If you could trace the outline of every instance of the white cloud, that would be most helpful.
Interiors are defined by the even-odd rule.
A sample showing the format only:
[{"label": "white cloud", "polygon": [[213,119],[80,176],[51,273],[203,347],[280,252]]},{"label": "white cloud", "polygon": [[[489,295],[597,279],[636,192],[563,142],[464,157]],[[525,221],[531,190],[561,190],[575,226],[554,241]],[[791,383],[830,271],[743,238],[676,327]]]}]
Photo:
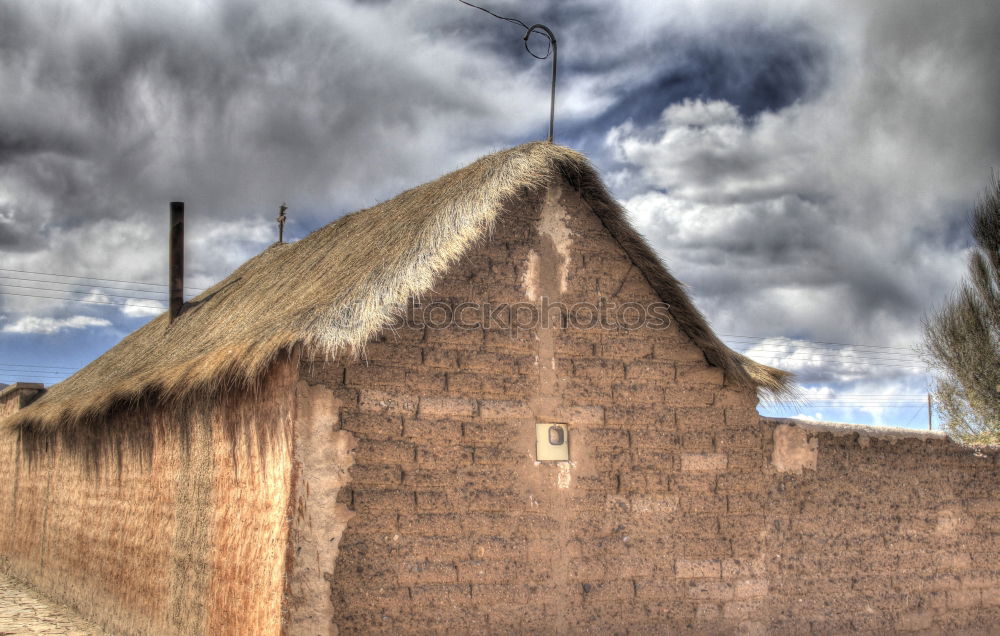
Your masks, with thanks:
[{"label": "white cloud", "polygon": [[138,301],[129,299],[125,301],[125,305],[121,309],[121,313],[130,318],[141,317],[151,317],[156,316],[162,313],[166,310],[166,306],[161,303],[153,303],[149,301]]},{"label": "white cloud", "polygon": [[106,327],[111,326],[111,322],[105,319],[88,316],[79,315],[60,319],[43,317],[25,316],[12,323],[4,325],[1,331],[7,333],[30,334],[52,334],[71,329],[83,329],[93,327]]},{"label": "white cloud", "polygon": [[[825,41],[831,63],[826,86],[782,108],[748,117],[727,100],[687,99],[667,106],[658,121],[644,127],[628,121],[609,130],[605,146],[622,165],[613,181],[644,233],[682,279],[689,283],[699,303],[721,332],[758,335],[802,333],[821,340],[907,346],[920,341],[920,316],[953,289],[964,273],[965,255],[961,241],[967,209],[986,183],[990,168],[999,163],[996,82],[988,82],[998,46],[990,24],[994,9],[889,2],[852,4],[841,16],[826,12],[817,3],[801,2],[787,6]],[[821,364],[796,351],[795,358],[772,359],[796,370]],[[705,10],[700,24],[718,19],[720,11]],[[834,366],[851,373],[851,365],[842,360]],[[706,3],[718,9],[727,3]]]}]

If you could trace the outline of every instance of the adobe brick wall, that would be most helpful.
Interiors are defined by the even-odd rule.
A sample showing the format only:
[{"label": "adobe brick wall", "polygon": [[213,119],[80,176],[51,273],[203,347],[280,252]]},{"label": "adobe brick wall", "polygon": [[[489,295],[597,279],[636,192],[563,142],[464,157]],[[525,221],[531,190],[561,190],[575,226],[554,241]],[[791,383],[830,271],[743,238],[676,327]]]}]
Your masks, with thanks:
[{"label": "adobe brick wall", "polygon": [[252,399],[225,399],[183,413],[162,409],[146,409],[134,414],[112,416],[104,423],[103,442],[92,447],[90,439],[57,439],[42,451],[27,455],[15,436],[0,431],[0,570],[9,572],[115,634],[278,634],[281,628],[290,467],[288,440],[295,405],[288,402],[297,381],[297,368],[286,363],[272,374],[263,390]]},{"label": "adobe brick wall", "polygon": [[38,383],[31,383],[17,382],[0,390],[0,419],[12,414],[17,411],[26,406],[40,395],[45,390],[42,384]]},{"label": "adobe brick wall", "polygon": [[[766,532],[764,519],[743,484],[759,476],[766,461],[753,393],[724,386],[722,376],[674,325],[625,330],[575,328],[572,324],[522,330],[429,328],[415,311],[405,326],[383,334],[365,348],[366,360],[346,365],[304,362],[301,373],[308,384],[323,385],[340,406],[336,427],[351,434],[355,444],[348,482],[338,490],[338,500],[354,513],[343,532],[330,581],[333,618],[341,633],[436,630],[508,632],[600,630],[658,632],[731,626],[752,629],[763,612],[754,604],[768,592],[759,557]],[[508,212],[488,240],[461,259],[424,303],[562,301],[656,302],[655,294],[598,220],[568,186],[556,187],[530,204]],[[535,421],[569,423],[572,466],[535,463]]]},{"label": "adobe brick wall", "polygon": [[[830,428],[785,420],[762,419],[762,439],[772,464],[765,469],[764,482],[756,485],[766,532],[760,566],[771,586],[760,617],[772,630],[784,633],[820,633],[918,631],[930,633],[996,633],[1000,613],[1000,450],[979,450],[954,444],[941,435],[913,433],[903,436],[865,427]],[[797,453],[798,461],[782,460]]]}]

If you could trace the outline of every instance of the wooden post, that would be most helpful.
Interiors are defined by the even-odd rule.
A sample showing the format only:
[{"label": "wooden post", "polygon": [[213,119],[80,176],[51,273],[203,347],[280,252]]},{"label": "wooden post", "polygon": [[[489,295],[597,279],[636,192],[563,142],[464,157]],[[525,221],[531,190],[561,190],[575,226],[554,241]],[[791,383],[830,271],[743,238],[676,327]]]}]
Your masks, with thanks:
[{"label": "wooden post", "polygon": [[184,257],[184,202],[170,202],[170,211],[169,254],[169,323],[173,322],[178,316],[183,305]]},{"label": "wooden post", "polygon": [[932,431],[932,399],[931,394],[927,393],[928,417],[928,429]]}]

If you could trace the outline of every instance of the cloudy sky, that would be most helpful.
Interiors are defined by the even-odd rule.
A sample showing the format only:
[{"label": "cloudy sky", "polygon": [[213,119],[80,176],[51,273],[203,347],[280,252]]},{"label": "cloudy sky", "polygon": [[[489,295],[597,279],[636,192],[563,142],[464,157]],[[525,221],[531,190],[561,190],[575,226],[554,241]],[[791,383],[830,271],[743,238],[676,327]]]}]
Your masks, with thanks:
[{"label": "cloudy sky", "polygon": [[[770,413],[869,423],[926,426],[927,372],[912,348],[920,342],[920,322],[960,281],[968,248],[967,213],[1000,161],[999,5],[992,0],[698,1],[582,0],[573,2],[482,0],[486,7],[556,31],[560,56],[556,141],[587,153],[674,273],[686,283],[723,339],[756,359],[797,372],[806,397],[801,405],[765,409]],[[351,210],[373,204],[489,152],[546,135],[550,67],[525,53],[519,28],[451,0],[385,1],[301,0],[267,3],[244,0],[4,0],[0,5],[0,323],[0,382],[27,380],[52,383],[84,365],[158,312],[164,297],[167,201],[187,201],[188,293],[207,287],[274,240],[275,209],[284,200],[291,207],[288,231],[295,239]]]}]

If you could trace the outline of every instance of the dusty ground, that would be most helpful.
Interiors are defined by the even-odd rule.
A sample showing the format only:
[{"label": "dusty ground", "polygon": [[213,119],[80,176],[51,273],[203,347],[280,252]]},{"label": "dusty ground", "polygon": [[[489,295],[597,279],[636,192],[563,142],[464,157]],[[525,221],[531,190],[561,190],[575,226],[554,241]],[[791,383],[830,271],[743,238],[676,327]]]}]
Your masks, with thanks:
[{"label": "dusty ground", "polygon": [[106,633],[92,624],[84,620],[71,610],[47,600],[12,578],[0,575],[0,636],[44,634],[59,636],[102,636]]}]

